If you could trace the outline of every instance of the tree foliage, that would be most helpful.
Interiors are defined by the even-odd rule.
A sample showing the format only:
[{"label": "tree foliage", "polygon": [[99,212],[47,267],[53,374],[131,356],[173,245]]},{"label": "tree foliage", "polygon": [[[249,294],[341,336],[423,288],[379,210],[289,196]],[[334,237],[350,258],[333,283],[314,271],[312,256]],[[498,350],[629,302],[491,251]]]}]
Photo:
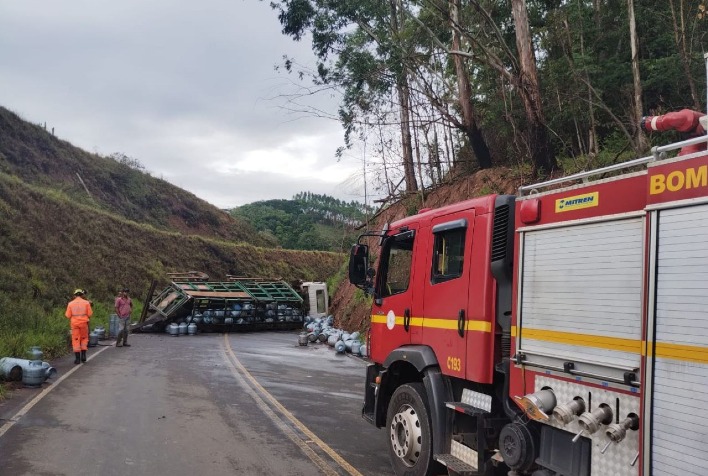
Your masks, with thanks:
[{"label": "tree foliage", "polygon": [[292,200],[270,200],[251,203],[231,210],[231,214],[247,221],[259,231],[275,237],[281,247],[291,249],[334,251],[346,251],[356,238],[355,228],[361,226],[373,209],[355,201],[346,202],[327,195],[321,195],[308,192],[302,192],[295,195]]},{"label": "tree foliage", "polygon": [[[411,132],[416,180],[425,187],[437,184],[452,170],[485,167],[479,144],[474,144],[471,123],[496,164],[532,164],[540,174],[549,173],[558,158],[567,165],[569,159],[585,167],[605,165],[602,161],[647,153],[646,144],[638,130],[638,115],[659,114],[683,108],[705,109],[705,70],[703,58],[708,30],[705,1],[691,0],[525,0],[279,0],[270,4],[278,11],[283,33],[299,41],[309,37],[318,65],[314,83],[338,88],[342,93],[340,112],[347,147],[357,140],[375,144],[379,186],[393,195],[400,191],[398,180],[408,182],[406,150],[400,140],[406,129]],[[407,99],[396,92],[404,77],[410,89]],[[408,124],[398,112],[408,106],[411,120]],[[633,65],[632,50],[635,45],[637,62]]]}]

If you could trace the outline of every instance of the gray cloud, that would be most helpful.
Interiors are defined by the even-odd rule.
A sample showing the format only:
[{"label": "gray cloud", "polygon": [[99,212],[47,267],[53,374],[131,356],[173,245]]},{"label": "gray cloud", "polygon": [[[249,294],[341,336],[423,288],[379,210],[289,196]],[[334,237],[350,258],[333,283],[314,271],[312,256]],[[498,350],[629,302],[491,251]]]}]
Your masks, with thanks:
[{"label": "gray cloud", "polygon": [[[122,152],[141,161],[152,174],[163,178],[222,208],[270,198],[288,198],[302,190],[325,193],[347,200],[362,199],[357,160],[347,159],[337,164],[333,153],[342,141],[341,126],[335,121],[285,111],[286,96],[296,90],[291,77],[273,70],[285,53],[307,63],[313,57],[307,41],[296,43],[282,35],[276,16],[266,2],[219,0],[183,3],[163,0],[114,2],[105,0],[55,0],[51,2],[0,0],[0,104],[33,122],[46,122],[60,137],[90,151],[106,154]],[[337,97],[316,96],[308,104],[336,115]]]}]

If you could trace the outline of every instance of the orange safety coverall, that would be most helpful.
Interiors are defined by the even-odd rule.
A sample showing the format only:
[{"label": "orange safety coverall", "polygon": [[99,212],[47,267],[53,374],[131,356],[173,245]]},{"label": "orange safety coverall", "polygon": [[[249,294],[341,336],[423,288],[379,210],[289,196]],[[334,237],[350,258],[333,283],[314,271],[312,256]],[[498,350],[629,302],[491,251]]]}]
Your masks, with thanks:
[{"label": "orange safety coverall", "polygon": [[72,346],[75,353],[88,349],[88,324],[89,320],[92,315],[92,311],[91,304],[86,300],[79,296],[68,303],[65,315],[70,321],[72,337]]}]

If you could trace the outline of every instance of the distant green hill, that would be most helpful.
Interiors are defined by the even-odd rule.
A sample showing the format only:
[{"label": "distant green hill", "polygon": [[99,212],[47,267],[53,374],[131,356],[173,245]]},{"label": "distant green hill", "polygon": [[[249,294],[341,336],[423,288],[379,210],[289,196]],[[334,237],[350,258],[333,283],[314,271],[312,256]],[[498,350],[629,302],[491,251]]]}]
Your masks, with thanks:
[{"label": "distant green hill", "polygon": [[330,196],[314,194],[310,192],[302,192],[294,196],[292,200],[271,200],[255,202],[230,210],[232,216],[250,223],[266,241],[274,238],[279,246],[290,249],[311,250],[325,250],[345,253],[357,237],[356,229],[361,227],[367,216],[372,214],[372,210],[355,201],[345,202]]}]

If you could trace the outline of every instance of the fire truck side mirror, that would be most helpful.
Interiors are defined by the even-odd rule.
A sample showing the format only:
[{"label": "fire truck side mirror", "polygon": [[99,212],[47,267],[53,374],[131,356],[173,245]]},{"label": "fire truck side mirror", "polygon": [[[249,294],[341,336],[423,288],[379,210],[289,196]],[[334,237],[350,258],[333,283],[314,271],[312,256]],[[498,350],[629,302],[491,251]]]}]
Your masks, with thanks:
[{"label": "fire truck side mirror", "polygon": [[369,279],[370,269],[368,265],[368,246],[363,244],[357,244],[351,247],[349,263],[349,281],[356,286],[363,289],[367,288]]}]

